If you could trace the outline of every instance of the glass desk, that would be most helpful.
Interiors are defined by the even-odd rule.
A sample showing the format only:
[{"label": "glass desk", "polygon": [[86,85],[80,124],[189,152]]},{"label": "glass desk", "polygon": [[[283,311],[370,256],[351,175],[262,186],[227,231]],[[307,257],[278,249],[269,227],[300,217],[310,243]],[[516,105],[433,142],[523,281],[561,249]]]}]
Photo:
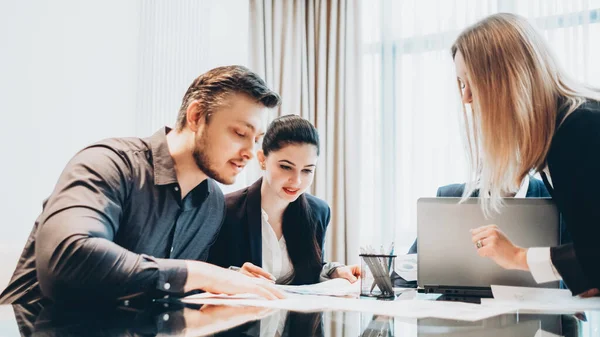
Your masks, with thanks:
[{"label": "glass desk", "polygon": [[0,306],[0,337],[21,336],[245,336],[268,337],[293,336],[366,337],[417,336],[421,337],[448,336],[510,336],[543,337],[564,336],[591,337],[600,336],[600,311],[560,315],[507,314],[473,322],[429,318],[423,319],[409,319],[397,317],[377,316],[368,313],[336,311],[332,312],[300,313],[249,307],[205,306],[189,306],[176,302],[164,303],[153,303],[142,308],[96,309],[67,309],[54,306]]}]

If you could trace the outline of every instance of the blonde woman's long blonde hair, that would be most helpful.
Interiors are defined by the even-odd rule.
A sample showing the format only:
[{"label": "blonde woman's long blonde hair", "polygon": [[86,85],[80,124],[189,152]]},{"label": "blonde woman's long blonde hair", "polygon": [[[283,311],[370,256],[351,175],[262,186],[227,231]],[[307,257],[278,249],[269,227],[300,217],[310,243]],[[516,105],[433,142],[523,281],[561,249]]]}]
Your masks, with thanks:
[{"label": "blonde woman's long blonde hair", "polygon": [[464,120],[471,170],[470,180],[465,188],[464,197],[471,195],[475,189],[479,189],[480,196],[490,196],[482,199],[482,206],[486,215],[501,208],[503,194],[517,191],[523,179],[533,170],[540,172],[546,165],[546,158],[556,126],[558,112],[566,109],[566,117],[588,99],[600,100],[599,92],[569,78],[559,66],[546,41],[525,18],[513,14],[501,13],[489,16],[463,31],[452,46],[452,57],[460,51],[465,61],[468,81],[473,99],[470,116],[463,104]]}]

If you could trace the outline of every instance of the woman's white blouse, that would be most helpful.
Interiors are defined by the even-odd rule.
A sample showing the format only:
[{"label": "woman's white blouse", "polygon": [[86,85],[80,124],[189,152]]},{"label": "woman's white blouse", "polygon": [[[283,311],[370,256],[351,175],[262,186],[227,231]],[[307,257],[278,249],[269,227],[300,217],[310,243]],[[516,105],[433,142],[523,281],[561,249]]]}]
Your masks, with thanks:
[{"label": "woman's white blouse", "polygon": [[293,272],[293,267],[288,254],[285,238],[283,236],[278,240],[274,231],[268,221],[268,215],[261,207],[262,251],[262,268],[271,274],[277,279],[278,284],[280,279],[284,279]]}]

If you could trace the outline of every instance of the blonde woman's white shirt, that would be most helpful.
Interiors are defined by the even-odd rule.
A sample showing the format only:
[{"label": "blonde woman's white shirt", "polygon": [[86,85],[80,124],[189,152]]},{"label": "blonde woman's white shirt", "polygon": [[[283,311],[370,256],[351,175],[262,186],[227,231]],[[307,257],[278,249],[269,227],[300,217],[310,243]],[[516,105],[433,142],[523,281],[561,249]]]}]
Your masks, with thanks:
[{"label": "blonde woman's white shirt", "polygon": [[[544,283],[554,281],[562,280],[562,278],[551,261],[550,247],[534,247],[527,250],[527,263],[534,280],[538,283]],[[553,186],[548,167],[545,167],[543,171],[546,175],[546,177],[551,186]]]}]

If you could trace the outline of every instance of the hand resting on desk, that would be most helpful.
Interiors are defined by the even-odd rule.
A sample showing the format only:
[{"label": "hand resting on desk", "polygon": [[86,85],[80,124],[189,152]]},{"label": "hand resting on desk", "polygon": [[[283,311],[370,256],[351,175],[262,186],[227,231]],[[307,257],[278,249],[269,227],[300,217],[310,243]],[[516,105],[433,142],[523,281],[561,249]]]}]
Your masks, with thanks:
[{"label": "hand resting on desk", "polygon": [[[359,265],[351,265],[349,266],[342,266],[338,267],[331,273],[330,278],[333,279],[338,278],[342,278],[348,280],[351,284],[357,281],[361,274],[361,269]],[[243,274],[250,277],[263,279],[272,283],[276,282],[276,278],[271,274],[262,268],[255,265],[249,262],[247,262],[237,271]]]},{"label": "hand resting on desk", "polygon": [[359,265],[351,265],[349,266],[341,266],[335,269],[331,275],[330,275],[332,279],[337,278],[342,278],[347,280],[352,283],[356,282],[357,281],[361,274],[361,269]]},{"label": "hand resting on desk", "polygon": [[273,275],[269,273],[265,270],[249,262],[247,262],[243,264],[243,265],[238,271],[247,276],[251,277],[264,279],[272,283],[275,283],[276,279]]},{"label": "hand resting on desk", "polygon": [[267,299],[272,299],[285,298],[284,294],[274,287],[272,283],[263,279],[249,277],[238,272],[222,268],[206,263],[195,261],[185,261],[188,268],[188,278],[183,289],[187,292],[198,289],[215,294],[224,294],[231,295],[248,293],[258,295]]}]

